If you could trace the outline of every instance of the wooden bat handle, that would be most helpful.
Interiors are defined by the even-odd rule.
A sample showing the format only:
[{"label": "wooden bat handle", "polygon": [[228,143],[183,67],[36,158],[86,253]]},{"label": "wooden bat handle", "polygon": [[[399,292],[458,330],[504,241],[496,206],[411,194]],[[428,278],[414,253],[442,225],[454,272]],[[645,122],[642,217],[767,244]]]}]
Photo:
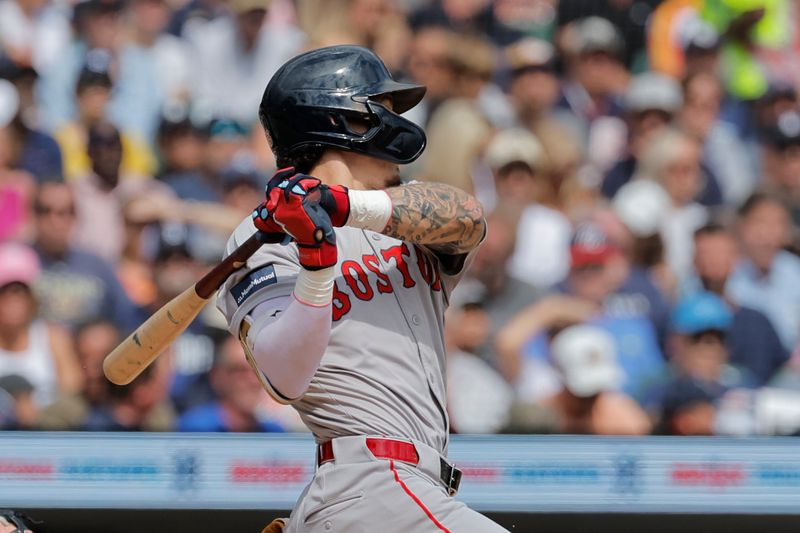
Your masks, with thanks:
[{"label": "wooden bat handle", "polygon": [[235,250],[197,282],[194,287],[196,292],[201,298],[208,299],[218,290],[229,276],[244,265],[249,258],[258,250],[263,243],[268,242],[277,242],[271,235],[263,234],[257,232]]},{"label": "wooden bat handle", "polygon": [[206,304],[214,293],[225,281],[234,272],[245,265],[247,261],[265,242],[280,242],[285,236],[281,234],[265,234],[257,232],[234,251],[193,286],[189,288],[159,309],[141,325],[106,357],[103,363],[104,374],[113,384],[124,385],[130,383],[166,349],[190,324]]}]

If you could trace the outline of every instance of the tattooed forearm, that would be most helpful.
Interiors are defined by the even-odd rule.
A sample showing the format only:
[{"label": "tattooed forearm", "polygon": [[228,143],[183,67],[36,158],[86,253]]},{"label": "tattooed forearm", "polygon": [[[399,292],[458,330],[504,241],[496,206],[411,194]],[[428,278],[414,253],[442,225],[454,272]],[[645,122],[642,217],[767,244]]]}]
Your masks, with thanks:
[{"label": "tattooed forearm", "polygon": [[426,245],[439,252],[453,255],[468,252],[477,246],[485,233],[485,223],[482,205],[472,196],[457,188],[443,184],[426,182],[394,187],[387,190],[393,205],[391,218],[383,233],[396,238]]}]

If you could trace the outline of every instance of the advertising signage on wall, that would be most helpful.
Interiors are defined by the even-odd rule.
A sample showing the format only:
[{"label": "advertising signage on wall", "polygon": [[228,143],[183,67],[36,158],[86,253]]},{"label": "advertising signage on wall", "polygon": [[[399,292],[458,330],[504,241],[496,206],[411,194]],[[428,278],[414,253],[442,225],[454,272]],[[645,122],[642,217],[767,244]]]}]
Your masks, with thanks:
[{"label": "advertising signage on wall", "polygon": [[[800,479],[800,455],[792,438],[761,439],[613,438],[541,436],[501,436],[483,437],[453,436],[450,447],[450,459],[463,469],[464,476],[458,498],[483,511],[534,512],[595,512],[800,513],[797,502]],[[230,509],[290,509],[314,471],[315,445],[309,435],[248,435],[0,433],[0,481],[0,502],[10,507]]]}]

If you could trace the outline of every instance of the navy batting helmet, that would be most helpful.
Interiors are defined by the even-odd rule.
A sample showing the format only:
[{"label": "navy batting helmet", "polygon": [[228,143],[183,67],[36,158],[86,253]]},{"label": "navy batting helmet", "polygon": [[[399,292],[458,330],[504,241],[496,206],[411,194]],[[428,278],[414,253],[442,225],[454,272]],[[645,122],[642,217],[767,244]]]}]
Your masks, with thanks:
[{"label": "navy batting helmet", "polygon": [[[270,138],[272,149],[279,161],[289,159],[304,148],[320,148],[331,147],[359,153],[400,164],[409,163],[417,159],[424,149],[426,140],[423,130],[415,124],[399,115],[418,104],[425,92],[425,86],[400,83],[393,80],[387,68],[375,53],[363,47],[342,45],[318,49],[296,56],[281,67],[271,79],[264,93],[259,110],[259,118]],[[393,104],[393,111],[375,100],[383,96],[390,96]],[[351,127],[353,119],[367,126],[366,131],[356,131]]]}]

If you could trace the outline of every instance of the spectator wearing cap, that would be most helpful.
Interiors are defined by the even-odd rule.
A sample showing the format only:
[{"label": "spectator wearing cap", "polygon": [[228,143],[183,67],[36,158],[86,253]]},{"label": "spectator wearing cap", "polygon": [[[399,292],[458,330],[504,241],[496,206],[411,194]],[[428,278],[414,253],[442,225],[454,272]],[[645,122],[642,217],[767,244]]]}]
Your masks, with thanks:
[{"label": "spectator wearing cap", "polygon": [[739,256],[739,246],[733,232],[724,226],[712,223],[704,226],[694,233],[694,276],[686,281],[683,288],[684,295],[700,290],[709,291],[724,299],[733,313],[733,322],[727,337],[727,343],[731,363],[747,370],[760,386],[766,384],[788,359],[788,354],[770,321],[763,313],[745,305],[736,305],[728,296],[728,281],[737,264]]},{"label": "spectator wearing cap", "polygon": [[15,374],[0,376],[0,396],[4,397],[0,402],[9,401],[14,405],[6,420],[0,422],[0,429],[7,430],[29,430],[36,429],[39,421],[40,408],[37,404],[34,397],[35,387],[25,377]]},{"label": "spectator wearing cap", "polygon": [[713,73],[719,71],[720,51],[722,42],[720,34],[709,24],[699,18],[693,18],[687,22],[680,35],[680,40],[682,45],[684,62],[682,78],[685,79],[693,74],[702,72]]},{"label": "spectator wearing cap", "polygon": [[[156,230],[156,242],[151,258],[156,294],[148,309],[153,313],[194,283],[206,269],[200,259],[209,255],[207,234],[195,227],[175,221],[163,221],[150,228]],[[213,395],[208,374],[212,366],[215,352],[215,340],[226,334],[213,323],[213,315],[202,315],[189,326],[173,343],[174,359],[171,372],[170,397],[179,413],[210,401]],[[220,252],[216,250],[215,254],[217,258]]]},{"label": "spectator wearing cap", "polygon": [[259,413],[259,406],[265,395],[259,379],[247,362],[241,345],[233,336],[225,336],[215,356],[209,377],[215,398],[209,402],[193,407],[179,417],[176,430],[187,432],[283,432],[284,428],[277,422],[268,418],[262,419]]},{"label": "spectator wearing cap", "polygon": [[244,216],[251,212],[253,207],[263,201],[264,187],[267,177],[256,168],[253,158],[245,152],[233,158],[229,166],[223,170],[220,176],[220,181],[224,192],[222,201],[224,205],[229,207]]},{"label": "spectator wearing cap", "polygon": [[0,245],[0,377],[15,374],[23,377],[33,385],[35,401],[40,408],[50,404],[61,394],[71,394],[77,392],[82,384],[82,377],[69,336],[64,330],[39,318],[37,314],[37,301],[32,288],[39,273],[39,264],[34,250],[19,244],[7,243]]},{"label": "spectator wearing cap", "polygon": [[510,69],[510,78],[509,94],[516,111],[518,125],[527,129],[537,138],[542,147],[542,156],[538,162],[541,172],[549,174],[552,182],[557,183],[575,170],[576,162],[581,158],[582,140],[570,126],[574,123],[568,111],[556,107],[559,97],[559,82],[556,72],[556,62],[555,51],[551,43],[527,37],[509,46],[504,49],[504,57]]},{"label": "spectator wearing cap", "polygon": [[48,182],[39,186],[33,199],[34,245],[42,270],[36,282],[36,288],[41,304],[40,311],[45,318],[73,329],[82,324],[99,317],[106,317],[124,331],[132,330],[143,318],[141,313],[129,299],[110,265],[98,256],[81,248],[73,243],[77,222],[75,195],[70,185],[59,182]]},{"label": "spectator wearing cap", "polygon": [[540,39],[526,38],[512,44],[504,49],[504,58],[510,70],[511,80],[509,91],[515,104],[520,121],[528,127],[538,119],[551,113],[559,97],[559,83],[555,69],[556,65],[555,48],[549,43]]},{"label": "spectator wearing cap", "polygon": [[663,378],[664,362],[660,346],[657,327],[662,327],[668,312],[663,299],[645,274],[639,270],[631,268],[627,259],[596,224],[582,224],[577,228],[570,247],[571,265],[567,280],[555,286],[551,294],[541,298],[514,317],[497,335],[498,366],[511,383],[517,384],[523,395],[532,394],[534,398],[539,396],[538,388],[544,391],[552,388],[552,378],[545,378],[547,371],[543,367],[550,365],[545,333],[555,327],[571,324],[589,322],[606,330],[617,340],[618,358],[626,376],[624,391],[639,401],[646,399],[648,391]]},{"label": "spectator wearing cap", "polygon": [[739,208],[739,219],[736,228],[742,255],[741,260],[731,274],[726,285],[726,293],[734,303],[758,310],[767,316],[777,332],[785,348],[791,352],[798,343],[798,333],[800,329],[800,287],[797,282],[800,277],[800,258],[784,249],[790,242],[791,221],[789,213],[780,198],[763,193],[755,193]]},{"label": "spectator wearing cap", "polygon": [[710,206],[712,181],[718,182],[724,204],[737,207],[746,199],[756,186],[757,178],[754,171],[755,166],[750,162],[748,148],[739,137],[733,126],[719,119],[721,106],[724,95],[721,83],[711,71],[693,73],[683,80],[683,104],[678,117],[678,122],[685,131],[699,142],[702,147],[702,161],[708,180],[701,202]]},{"label": "spectator wearing cap", "polygon": [[633,180],[623,186],[612,199],[612,211],[628,232],[621,237],[622,247],[627,253],[632,265],[645,271],[661,293],[668,297],[675,293],[678,282],[677,278],[670,270],[665,261],[664,241],[660,232],[664,218],[671,208],[671,199],[661,185],[649,180]]},{"label": "spectator wearing cap", "polygon": [[635,172],[637,160],[646,144],[656,131],[671,123],[683,103],[679,84],[673,79],[657,73],[645,73],[634,77],[627,90],[624,101],[627,130],[627,144],[624,155],[608,171],[604,177],[601,190],[606,197],[612,198],[623,185],[629,181]]},{"label": "spectator wearing cap", "polygon": [[701,18],[696,6],[684,0],[664,0],[656,7],[652,15],[647,36],[647,45],[648,61],[652,70],[680,79],[698,72],[717,72],[720,55],[720,35],[715,29]]},{"label": "spectator wearing cap", "polygon": [[209,141],[208,128],[194,123],[189,116],[164,116],[159,128],[158,145],[162,163],[162,172],[159,178],[171,188],[180,199],[208,202],[219,202],[221,198],[220,186],[214,179],[212,173],[207,170],[206,158]]},{"label": "spectator wearing cap", "polygon": [[152,56],[130,40],[123,24],[124,1],[118,0],[83,0],[74,7],[74,22],[77,32],[72,43],[65,47],[52,68],[42,73],[39,86],[39,104],[42,110],[44,121],[50,131],[57,131],[66,123],[76,118],[75,88],[89,51],[97,49],[105,50],[111,55],[115,89],[112,93],[105,118],[129,135],[135,135],[143,142],[151,143],[156,131],[164,96]]},{"label": "spectator wearing cap", "polygon": [[559,433],[606,435],[647,435],[651,429],[651,424],[646,414],[633,399],[620,391],[625,375],[617,360],[615,341],[604,329],[589,325],[573,325],[562,330],[553,337],[550,346],[551,357],[554,365],[563,382],[563,388],[559,393],[543,402],[555,411]]},{"label": "spectator wearing cap", "polygon": [[253,110],[258,108],[265,85],[280,65],[299,52],[304,40],[303,34],[295,27],[288,25],[265,24],[272,0],[233,0],[228,4],[231,11],[230,16],[223,16],[192,27],[190,31],[184,31],[184,36],[193,48],[195,64],[200,66],[193,96],[199,104],[212,110],[212,114],[228,117],[250,128],[257,118]]},{"label": "spectator wearing cap", "polygon": [[550,194],[546,176],[542,172],[542,148],[536,137],[526,130],[515,128],[501,131],[494,135],[484,154],[484,160],[493,172],[496,200],[488,195],[479,194],[479,198],[490,206],[497,204],[497,208],[517,217],[516,241],[515,250],[508,264],[508,272],[516,278],[541,289],[545,289],[563,279],[568,269],[567,248],[571,232],[571,224],[561,212],[541,202]]},{"label": "spectator wearing cap", "polygon": [[800,222],[800,112],[794,110],[780,114],[774,123],[764,129],[762,133],[762,156],[763,166],[762,181],[770,192],[782,197],[790,208],[792,218],[795,223]]},{"label": "spectator wearing cap", "polygon": [[746,369],[731,364],[726,342],[728,335],[733,324],[733,315],[723,300],[718,296],[710,292],[700,291],[679,300],[672,311],[671,322],[671,336],[669,340],[668,355],[674,374],[679,377],[686,377],[714,382],[727,389],[742,387],[755,387],[755,380]]},{"label": "spectator wearing cap", "polygon": [[215,181],[223,171],[230,166],[232,161],[240,154],[251,152],[248,137],[250,132],[245,124],[229,118],[219,117],[211,121],[208,128],[208,142],[206,148],[205,169],[211,176]]},{"label": "spectator wearing cap", "polygon": [[715,428],[715,421],[717,414],[717,403],[724,393],[724,389],[717,382],[694,378],[683,377],[673,380],[666,389],[666,393],[662,401],[662,405],[657,433],[665,435],[686,436],[712,436],[716,433]]},{"label": "spectator wearing cap", "polygon": [[589,18],[602,18],[613,24],[620,36],[622,44],[625,63],[633,70],[641,69],[641,65],[645,59],[642,55],[645,47],[645,32],[650,29],[648,24],[652,11],[662,0],[645,0],[632,4],[628,2],[620,2],[616,0],[560,0],[557,4],[557,23],[560,28],[577,20]]},{"label": "spectator wearing cap", "polygon": [[588,161],[605,170],[618,154],[624,142],[624,125],[621,120],[624,110],[621,95],[627,82],[628,75],[622,62],[624,43],[618,31],[610,21],[599,17],[591,17],[571,22],[564,30],[562,42],[566,67],[566,77],[561,89],[561,99],[557,105],[568,113],[562,116],[572,118],[572,127],[585,148]]},{"label": "spectator wearing cap", "polygon": [[[69,181],[80,180],[91,172],[92,163],[88,153],[88,130],[105,119],[114,88],[111,69],[111,55],[105,50],[96,49],[88,52],[85,63],[79,75],[75,89],[77,113],[74,119],[63,124],[55,133],[63,154],[65,179]],[[154,173],[156,164],[154,156],[148,147],[135,135],[121,130],[122,154],[121,173],[148,177]]]},{"label": "spectator wearing cap", "polygon": [[[642,268],[631,264],[629,256],[619,239],[612,240],[607,229],[596,222],[589,222],[578,225],[570,243],[570,273],[566,280],[556,286],[556,290],[562,293],[576,295],[594,302],[604,307],[604,313],[614,318],[638,320],[643,319],[655,328],[661,346],[667,327],[669,308],[663,295],[656,287],[647,272]],[[607,286],[600,286],[604,281]]]}]

